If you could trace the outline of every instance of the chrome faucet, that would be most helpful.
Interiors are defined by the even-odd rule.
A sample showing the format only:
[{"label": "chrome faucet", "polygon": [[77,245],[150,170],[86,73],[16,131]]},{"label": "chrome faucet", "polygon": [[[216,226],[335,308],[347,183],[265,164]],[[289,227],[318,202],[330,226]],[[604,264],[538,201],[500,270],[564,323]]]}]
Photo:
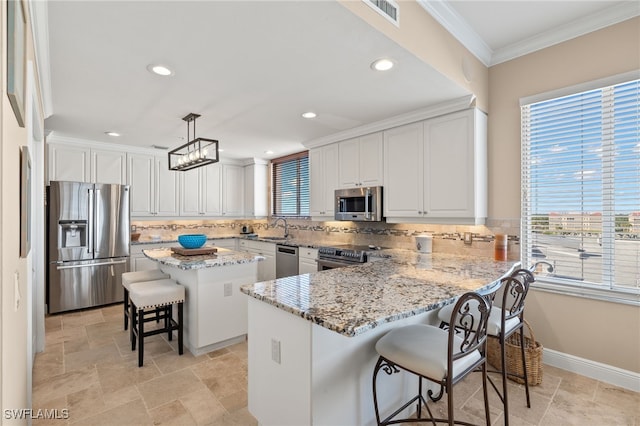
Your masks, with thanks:
[{"label": "chrome faucet", "polygon": [[283,217],[279,217],[273,222],[272,226],[275,227],[276,227],[277,224],[281,219],[284,223],[284,236],[285,240],[289,236],[288,229],[288,225],[286,219]]}]

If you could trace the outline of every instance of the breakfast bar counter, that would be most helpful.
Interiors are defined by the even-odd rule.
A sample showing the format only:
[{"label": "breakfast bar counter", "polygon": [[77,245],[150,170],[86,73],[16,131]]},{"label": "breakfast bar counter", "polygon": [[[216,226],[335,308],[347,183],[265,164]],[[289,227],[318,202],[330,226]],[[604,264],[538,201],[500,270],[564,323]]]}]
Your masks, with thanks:
[{"label": "breakfast bar counter", "polygon": [[[489,287],[514,270],[519,265],[514,262],[504,262],[482,257],[445,254],[421,254],[405,250],[384,250],[379,253],[379,260],[355,266],[285,278],[242,286],[241,291],[248,295],[249,333],[249,410],[261,425],[292,424],[325,425],[339,424],[360,425],[376,424],[372,401],[371,376],[376,359],[375,342],[393,327],[419,323],[437,324],[437,309],[451,302],[467,291],[477,291]],[[379,400],[391,406],[408,396],[410,383],[400,372],[394,375],[394,384],[380,390]]]},{"label": "breakfast bar counter", "polygon": [[240,252],[218,247],[216,254],[194,255],[182,255],[174,253],[170,248],[144,249],[143,254],[148,258],[157,262],[160,269],[186,288],[186,294],[184,308],[184,340],[186,348],[194,355],[199,355],[245,340],[247,332],[247,297],[240,292],[240,286],[257,282],[257,264],[265,258],[245,252]]}]

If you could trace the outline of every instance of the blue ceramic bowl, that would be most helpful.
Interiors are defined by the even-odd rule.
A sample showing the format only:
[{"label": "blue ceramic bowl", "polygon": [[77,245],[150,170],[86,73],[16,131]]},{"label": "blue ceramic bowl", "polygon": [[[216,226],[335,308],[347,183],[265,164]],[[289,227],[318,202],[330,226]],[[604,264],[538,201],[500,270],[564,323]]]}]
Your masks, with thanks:
[{"label": "blue ceramic bowl", "polygon": [[207,236],[203,234],[185,234],[178,236],[178,241],[183,248],[190,249],[194,249],[202,247],[206,243]]}]

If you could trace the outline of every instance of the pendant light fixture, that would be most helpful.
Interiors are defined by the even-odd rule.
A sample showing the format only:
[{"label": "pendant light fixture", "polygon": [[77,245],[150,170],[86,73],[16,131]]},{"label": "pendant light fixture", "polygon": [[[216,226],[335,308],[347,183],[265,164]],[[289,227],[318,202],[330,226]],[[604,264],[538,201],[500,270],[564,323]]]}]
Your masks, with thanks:
[{"label": "pendant light fixture", "polygon": [[[181,119],[187,122],[187,143],[173,150],[168,153],[168,165],[170,170],[179,171],[184,171],[215,163],[219,161],[218,148],[218,140],[195,137],[196,130],[195,121],[201,115],[193,113],[191,113]],[[193,140],[190,140],[190,125],[193,121]]]}]

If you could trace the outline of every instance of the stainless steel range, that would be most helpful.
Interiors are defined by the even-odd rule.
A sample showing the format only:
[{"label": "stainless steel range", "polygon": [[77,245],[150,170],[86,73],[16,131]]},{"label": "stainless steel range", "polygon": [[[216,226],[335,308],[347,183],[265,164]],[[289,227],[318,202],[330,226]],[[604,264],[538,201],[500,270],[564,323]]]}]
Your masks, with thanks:
[{"label": "stainless steel range", "polygon": [[317,262],[318,266],[318,271],[322,271],[332,269],[360,264],[367,262],[367,251],[379,249],[378,247],[349,245],[337,245],[339,246],[325,247],[320,247],[318,250],[318,258]]}]

